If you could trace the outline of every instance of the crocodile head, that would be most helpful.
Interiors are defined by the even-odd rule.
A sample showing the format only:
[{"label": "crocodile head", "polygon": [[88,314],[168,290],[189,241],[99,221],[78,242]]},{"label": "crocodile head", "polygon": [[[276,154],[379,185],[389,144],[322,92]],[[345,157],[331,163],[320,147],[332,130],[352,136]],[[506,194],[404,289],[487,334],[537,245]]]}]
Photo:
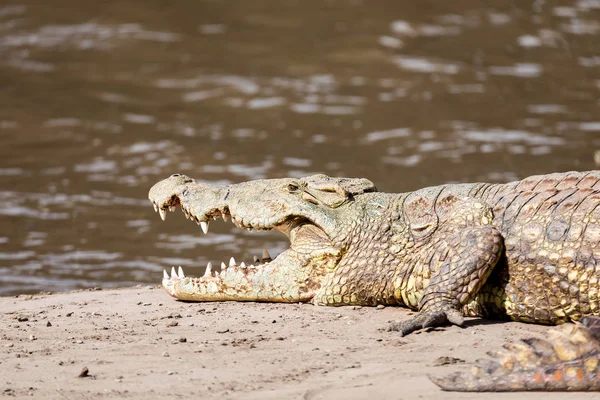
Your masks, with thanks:
[{"label": "crocodile head", "polygon": [[320,175],[299,179],[292,178],[259,180],[219,187],[199,182],[184,175],[175,174],[150,188],[149,198],[164,221],[168,212],[180,207],[186,217],[196,222],[206,235],[211,220],[221,218],[232,221],[238,228],[252,230],[276,230],[286,235],[290,242],[290,247],[273,260],[267,252],[253,265],[237,264],[232,257],[228,266],[223,263],[221,273],[213,272],[210,265],[205,274],[202,278],[189,278],[181,271],[163,275],[163,286],[174,297],[184,300],[228,300],[305,301],[310,300],[328,272],[334,269],[344,254],[350,232],[355,227],[359,211],[354,201],[355,196],[376,190],[373,184],[365,179],[336,178]]}]

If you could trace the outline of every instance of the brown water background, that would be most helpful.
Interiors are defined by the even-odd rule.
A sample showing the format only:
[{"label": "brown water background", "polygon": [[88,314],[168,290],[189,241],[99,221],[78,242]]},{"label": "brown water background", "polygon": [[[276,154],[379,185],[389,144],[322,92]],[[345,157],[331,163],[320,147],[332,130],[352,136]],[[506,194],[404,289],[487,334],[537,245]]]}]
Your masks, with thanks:
[{"label": "brown water background", "polygon": [[219,263],[233,255],[248,262],[265,247],[274,255],[286,248],[288,242],[282,235],[249,233],[223,223],[214,223],[208,236],[177,212],[162,223],[146,198],[151,185],[177,171],[214,184],[317,173],[370,178],[380,190],[399,192],[442,183],[476,181],[505,182],[534,174],[595,168],[594,153],[600,145],[600,0],[558,1],[449,1],[353,0],[105,1],[17,1],[0,4],[0,295],[160,282],[162,269],[181,264],[188,274],[200,274],[208,261]]}]

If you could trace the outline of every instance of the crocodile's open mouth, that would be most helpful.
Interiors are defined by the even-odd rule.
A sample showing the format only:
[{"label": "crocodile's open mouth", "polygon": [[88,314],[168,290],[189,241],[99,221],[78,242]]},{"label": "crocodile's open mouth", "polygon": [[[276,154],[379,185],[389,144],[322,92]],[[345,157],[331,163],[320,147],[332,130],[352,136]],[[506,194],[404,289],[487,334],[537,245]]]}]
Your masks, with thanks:
[{"label": "crocodile's open mouth", "polygon": [[[267,250],[263,250],[261,257],[254,256],[253,263],[247,264],[243,262],[237,263],[234,257],[230,258],[228,262],[221,262],[220,271],[214,269],[212,263],[208,263],[205,273],[201,278],[195,278],[201,281],[241,270],[248,272],[258,268],[264,268],[283,259],[282,263],[294,264],[289,267],[300,267],[316,260],[331,259],[328,261],[337,260],[340,252],[323,229],[306,217],[293,215],[285,215],[263,219],[255,217],[244,217],[231,212],[229,207],[203,209],[200,213],[191,205],[187,205],[178,195],[174,195],[160,205],[152,201],[155,210],[159,213],[162,220],[166,219],[167,211],[174,211],[180,207],[186,218],[198,223],[205,235],[209,230],[210,222],[221,218],[226,222],[230,220],[236,227],[250,231],[264,231],[277,230],[286,235],[290,242],[289,248],[273,259]],[[168,286],[169,280],[186,278],[182,268],[172,267],[170,277],[167,271],[163,271],[163,284]]]}]

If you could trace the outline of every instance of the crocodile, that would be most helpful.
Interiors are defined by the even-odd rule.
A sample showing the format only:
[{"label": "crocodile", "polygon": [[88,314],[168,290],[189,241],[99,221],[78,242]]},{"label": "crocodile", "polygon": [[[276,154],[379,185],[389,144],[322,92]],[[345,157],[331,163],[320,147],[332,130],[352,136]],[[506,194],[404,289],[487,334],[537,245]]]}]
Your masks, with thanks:
[{"label": "crocodile", "polygon": [[504,345],[505,350],[491,354],[493,360],[478,360],[470,373],[456,372],[442,378],[431,377],[432,381],[445,391],[473,392],[538,390],[571,391],[600,391],[600,318],[586,315],[580,323],[572,324],[568,323],[548,331],[548,338],[527,338],[518,343]]},{"label": "crocodile", "polygon": [[207,234],[211,219],[230,219],[239,228],[251,230],[276,230],[287,235],[290,247],[273,259],[266,251],[251,264],[237,263],[233,258],[218,271],[210,263],[202,277],[187,277],[182,269],[171,268],[171,276],[164,270],[162,285],[171,296],[183,301],[243,301],[308,302],[318,305],[399,305],[418,311],[410,319],[392,322],[388,329],[406,335],[416,330],[450,324],[463,326],[465,317],[477,317],[547,324],[558,324],[600,314],[600,171],[542,174],[506,184],[477,183],[447,184],[399,194],[379,192],[371,181],[361,178],[343,178],[315,175],[303,178],[264,179],[217,187],[177,173],[155,184],[149,191],[149,198],[164,221],[168,212],[180,207],[187,218],[194,220]]}]

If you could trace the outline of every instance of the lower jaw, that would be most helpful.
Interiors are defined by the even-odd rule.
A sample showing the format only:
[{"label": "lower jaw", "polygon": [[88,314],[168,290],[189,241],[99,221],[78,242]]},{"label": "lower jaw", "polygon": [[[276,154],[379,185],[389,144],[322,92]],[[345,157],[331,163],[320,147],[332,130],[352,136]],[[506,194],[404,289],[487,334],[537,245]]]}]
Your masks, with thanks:
[{"label": "lower jaw", "polygon": [[170,278],[167,274],[163,279],[163,286],[170,295],[180,300],[189,301],[224,301],[228,300],[239,301],[298,302],[308,302],[313,300],[315,294],[319,292],[323,283],[327,281],[327,276],[333,269],[337,263],[338,257],[330,254],[325,256],[320,256],[317,261],[310,255],[296,252],[288,249],[271,262],[257,266],[234,266],[227,268],[219,274],[194,278],[185,276],[183,271],[172,271]]}]

